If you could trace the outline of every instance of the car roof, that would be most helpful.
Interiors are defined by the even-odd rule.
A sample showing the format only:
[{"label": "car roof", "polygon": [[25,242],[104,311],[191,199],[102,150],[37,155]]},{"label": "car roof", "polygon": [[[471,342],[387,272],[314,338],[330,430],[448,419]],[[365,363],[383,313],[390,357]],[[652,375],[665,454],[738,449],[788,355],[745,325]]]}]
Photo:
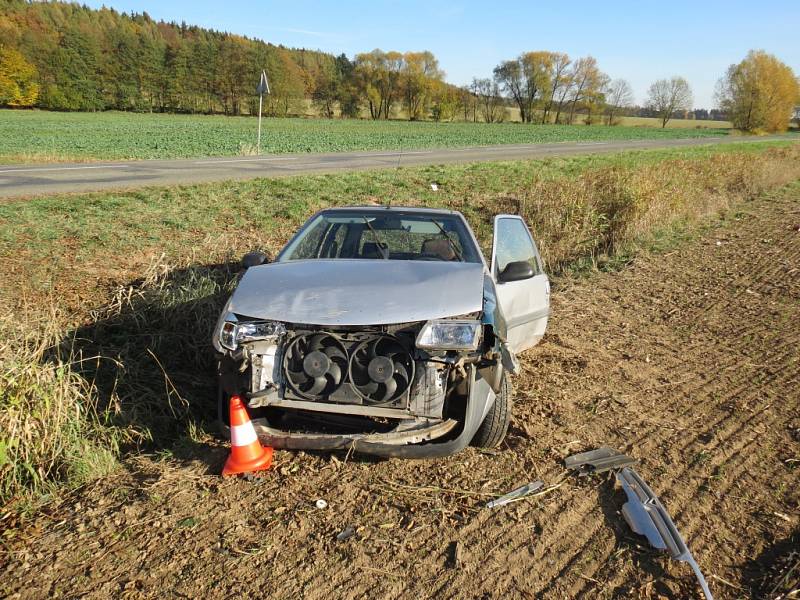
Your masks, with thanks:
[{"label": "car roof", "polygon": [[361,206],[352,206],[332,207],[321,210],[320,213],[339,212],[359,212],[368,211],[372,212],[379,211],[383,211],[401,213],[440,214],[459,216],[463,216],[459,211],[440,208],[414,207],[402,206],[367,205]]}]

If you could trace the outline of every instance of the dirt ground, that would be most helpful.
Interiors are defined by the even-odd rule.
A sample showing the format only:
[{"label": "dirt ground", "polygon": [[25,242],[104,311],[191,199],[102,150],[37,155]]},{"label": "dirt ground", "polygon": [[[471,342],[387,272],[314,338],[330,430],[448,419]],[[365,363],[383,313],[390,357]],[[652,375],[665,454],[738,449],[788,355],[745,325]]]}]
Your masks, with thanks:
[{"label": "dirt ground", "polygon": [[[579,479],[563,474],[564,456],[605,444],[624,450],[641,461],[637,470],[659,494],[693,552],[717,598],[776,597],[798,587],[800,551],[800,265],[800,195],[796,187],[747,204],[701,236],[666,253],[642,256],[623,271],[556,283],[551,325],[543,343],[523,357],[524,373],[515,380],[516,405],[511,431],[503,447],[491,453],[471,449],[450,458],[430,461],[376,460],[343,454],[276,452],[275,469],[255,481],[221,479],[218,475],[227,450],[213,441],[172,455],[130,458],[118,475],[90,487],[20,525],[5,515],[0,595],[15,598],[68,597],[150,597],[398,598],[700,598],[700,592],[688,566],[657,554],[627,528],[619,512],[625,497],[610,475]],[[552,485],[545,494],[493,510],[483,508],[486,500],[537,478]],[[347,540],[336,539],[350,525],[356,533]],[[328,501],[327,509],[314,508],[318,497]]]}]

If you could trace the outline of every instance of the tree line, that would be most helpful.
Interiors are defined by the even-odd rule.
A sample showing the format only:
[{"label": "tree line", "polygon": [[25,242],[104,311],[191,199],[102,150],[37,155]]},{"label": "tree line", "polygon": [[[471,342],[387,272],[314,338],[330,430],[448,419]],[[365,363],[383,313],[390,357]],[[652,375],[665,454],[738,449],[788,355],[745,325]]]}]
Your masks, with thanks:
[{"label": "tree line", "polygon": [[572,124],[576,122],[616,124],[623,115],[657,116],[664,127],[671,118],[690,115],[696,118],[730,118],[738,129],[785,130],[794,106],[800,103],[797,79],[789,67],[764,52],[751,52],[743,62],[732,66],[717,86],[718,111],[692,110],[692,92],[687,80],[678,76],[657,80],[649,87],[645,107],[637,107],[629,82],[607,76],[592,56],[573,59],[561,52],[539,51],[525,52],[496,66],[490,77],[474,78],[470,85],[459,87],[446,83],[437,59],[430,51],[406,52],[375,50],[350,57],[303,49],[292,49],[241,36],[188,25],[155,21],[145,13],[130,15],[106,8],[94,10],[73,3],[0,0],[0,106],[44,108],[54,110],[117,110],[239,114],[254,114],[259,103],[254,90],[261,68],[268,72],[271,93],[265,97],[266,114],[276,116],[305,113],[308,100],[320,116],[383,119],[394,118],[498,122],[509,120],[512,107],[524,123]]},{"label": "tree line", "polygon": [[34,106],[54,110],[118,110],[222,113],[235,115],[251,112],[257,107],[254,88],[262,68],[269,71],[273,92],[267,99],[267,113],[277,115],[291,113],[297,100],[307,95],[319,71],[336,69],[336,59],[327,53],[286,48],[239,36],[188,25],[153,21],[146,13],[126,15],[107,8],[95,10],[73,3],[0,0],[0,103],[12,106]]},{"label": "tree line", "polygon": [[453,113],[454,86],[444,83],[444,75],[431,52],[385,52],[378,50],[358,55],[355,60],[318,51],[286,48],[246,37],[188,25],[155,21],[146,13],[128,15],[109,8],[95,10],[73,3],[0,0],[0,106],[25,107],[33,106],[53,110],[116,110],[239,114],[254,114],[259,103],[254,91],[261,69],[268,72],[271,93],[265,96],[265,113],[277,116],[303,112],[308,98],[323,116],[359,117],[363,107],[372,118],[392,118],[394,109],[402,107],[412,120],[433,117],[445,120]]}]

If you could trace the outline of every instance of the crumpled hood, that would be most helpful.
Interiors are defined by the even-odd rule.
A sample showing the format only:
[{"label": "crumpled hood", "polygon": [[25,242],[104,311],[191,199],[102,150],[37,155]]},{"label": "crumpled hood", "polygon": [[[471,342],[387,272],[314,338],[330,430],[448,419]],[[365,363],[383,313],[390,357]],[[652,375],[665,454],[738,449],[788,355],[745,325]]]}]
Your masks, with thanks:
[{"label": "crumpled hood", "polygon": [[246,317],[312,325],[335,326],[392,324],[455,316],[481,311],[483,304],[483,265],[479,263],[428,261],[403,261],[372,259],[336,259],[289,261],[251,267],[243,276],[228,305],[228,311]]}]

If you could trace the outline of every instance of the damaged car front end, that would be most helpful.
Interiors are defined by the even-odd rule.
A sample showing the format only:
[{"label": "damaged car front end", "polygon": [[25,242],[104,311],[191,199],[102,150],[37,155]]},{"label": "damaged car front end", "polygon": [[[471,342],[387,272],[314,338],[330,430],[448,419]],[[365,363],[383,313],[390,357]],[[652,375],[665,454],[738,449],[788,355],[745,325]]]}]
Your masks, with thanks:
[{"label": "damaged car front end", "polygon": [[[228,397],[242,395],[261,441],[276,448],[328,450],[346,448],[382,456],[431,457],[453,454],[476,440],[483,445],[497,445],[505,434],[510,414],[510,391],[506,374],[516,369],[505,315],[498,297],[496,281],[462,215],[449,211],[370,209],[332,209],[313,216],[272,263],[248,267],[221,315],[212,340],[218,353],[220,419],[225,427]],[[547,315],[540,313],[526,323],[528,346],[543,333]],[[534,278],[533,267],[518,267],[517,281]]]}]

